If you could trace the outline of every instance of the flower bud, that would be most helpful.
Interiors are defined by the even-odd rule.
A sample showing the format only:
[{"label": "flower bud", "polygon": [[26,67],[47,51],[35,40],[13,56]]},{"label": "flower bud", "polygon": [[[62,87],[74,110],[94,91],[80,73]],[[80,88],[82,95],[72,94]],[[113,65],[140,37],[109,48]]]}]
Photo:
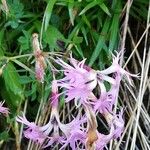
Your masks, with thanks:
[{"label": "flower bud", "polygon": [[45,69],[47,65],[46,64],[45,59],[42,53],[42,49],[41,51],[40,46],[38,39],[38,34],[36,33],[35,32],[32,36],[32,43],[33,49],[34,53],[33,51],[35,58],[35,71],[37,80],[41,82],[42,84],[44,81],[44,79]]},{"label": "flower bud", "polygon": [[44,73],[45,75],[43,64],[38,60],[36,60],[35,67],[36,79],[42,83],[44,82]]}]

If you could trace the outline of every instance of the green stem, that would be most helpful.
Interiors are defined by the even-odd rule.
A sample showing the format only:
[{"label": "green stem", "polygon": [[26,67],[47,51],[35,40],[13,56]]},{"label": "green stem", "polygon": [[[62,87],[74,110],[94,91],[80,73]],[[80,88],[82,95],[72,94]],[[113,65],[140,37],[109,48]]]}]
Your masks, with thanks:
[{"label": "green stem", "polygon": [[31,54],[27,54],[16,56],[11,57],[7,57],[9,60],[21,58],[26,57],[33,56],[32,52]]},{"label": "green stem", "polygon": [[0,59],[1,60],[7,59],[8,61],[11,60],[25,57],[33,56],[32,52],[31,54],[27,54],[16,56],[10,57],[2,56]]}]

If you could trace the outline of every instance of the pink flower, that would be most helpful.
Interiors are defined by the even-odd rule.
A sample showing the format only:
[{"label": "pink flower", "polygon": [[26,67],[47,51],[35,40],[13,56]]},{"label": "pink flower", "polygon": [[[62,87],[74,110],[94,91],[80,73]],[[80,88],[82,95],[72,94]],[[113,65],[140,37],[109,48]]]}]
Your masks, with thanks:
[{"label": "pink flower", "polygon": [[4,102],[5,101],[1,102],[0,103],[0,113],[5,114],[3,115],[8,115],[9,113],[9,109],[8,108],[3,106]]},{"label": "pink flower", "polygon": [[96,87],[97,83],[97,80],[96,75],[97,75],[96,71],[95,71],[91,69],[90,71],[85,69],[84,65],[85,61],[85,59],[80,62],[77,61],[71,57],[70,60],[71,65],[68,64],[61,59],[59,59],[58,58],[57,63],[63,67],[64,71],[65,78],[58,80],[58,86],[65,89],[65,95],[67,96],[66,98],[66,102],[68,102],[74,99],[75,103],[76,106],[80,106],[81,104],[85,104],[89,102],[87,101],[92,94],[92,90]]},{"label": "pink flower", "polygon": [[24,136],[29,139],[30,139],[39,144],[41,144],[46,140],[44,139],[48,138],[48,134],[47,131],[50,127],[49,128],[50,124],[48,124],[44,126],[40,127],[38,126],[33,122],[29,122],[26,118],[24,114],[23,115],[22,117],[20,116],[17,117],[16,120],[17,121],[26,125],[26,130],[24,132]]},{"label": "pink flower", "polygon": [[105,147],[107,150],[107,145],[113,138],[113,133],[114,129],[113,126],[110,130],[110,133],[107,135],[102,134],[98,132],[98,140],[96,142],[96,150],[103,150]]},{"label": "pink flower", "polygon": [[[52,126],[51,131],[49,129],[49,133],[52,132],[52,133],[49,138],[49,142],[44,146],[44,148],[49,146],[53,147],[51,146],[56,142],[62,145],[61,149],[64,149],[68,144],[73,150],[77,149],[75,148],[79,141],[81,141],[83,142],[85,138],[85,135],[82,127],[80,126],[87,121],[85,119],[84,117],[81,118],[79,114],[78,114],[76,118],[75,118],[70,122],[66,124],[60,122],[58,108],[58,97],[59,99],[58,89],[57,85],[58,85],[56,80],[55,79],[52,83],[52,94],[51,98],[52,110],[50,119],[51,125]],[[52,131],[53,129],[53,133]]]},{"label": "pink flower", "polygon": [[[113,106],[115,103],[117,99],[117,95],[119,91],[119,87],[120,83],[118,86],[117,82],[118,84],[118,79],[116,82],[117,85],[112,85],[109,91],[107,92],[105,88],[105,91],[102,91],[101,89],[101,93],[100,98],[99,98],[92,103],[94,107],[94,110],[97,111],[98,111],[103,114],[103,113],[110,112],[112,111],[113,107]],[[102,90],[102,85],[101,88]]]},{"label": "pink flower", "polygon": [[[59,136],[58,131],[59,133],[58,123],[60,122],[59,117],[58,110],[57,112],[57,107],[55,104],[54,107],[52,107],[51,115],[49,121],[46,125],[42,126],[39,126],[37,125],[33,122],[29,122],[26,118],[24,114],[23,115],[22,117],[20,116],[17,117],[16,120],[17,121],[25,125],[26,125],[26,130],[24,132],[24,136],[29,139],[41,145],[42,145],[45,140],[47,139],[48,141],[46,142],[51,143],[52,143],[56,141],[56,139],[59,139]],[[52,130],[54,130],[54,132],[53,137],[49,136],[49,135]],[[47,146],[47,144],[44,145]]]},{"label": "pink flower", "polygon": [[115,116],[113,121],[113,125],[115,129],[113,135],[114,133],[113,137],[115,138],[119,138],[124,130],[124,123],[125,125],[123,118],[122,119],[123,113],[123,109],[121,109],[120,113],[116,115]]},{"label": "pink flower", "polygon": [[[87,149],[92,148],[97,150],[101,150],[107,147],[107,145],[112,139],[116,139],[120,137],[124,129],[123,110],[117,114],[113,113],[113,107],[116,102],[118,95],[119,90],[120,82],[123,76],[125,76],[131,85],[130,76],[136,76],[129,73],[119,66],[119,61],[120,53],[116,57],[114,56],[112,64],[109,68],[101,71],[97,70],[97,71],[85,65],[85,59],[80,62],[76,60],[71,56],[68,64],[59,58],[55,61],[63,68],[64,77],[61,79],[56,80],[56,79],[52,81],[52,93],[50,98],[51,108],[51,112],[49,120],[47,124],[42,126],[39,126],[34,123],[27,120],[24,115],[21,117],[17,117],[17,121],[26,125],[26,129],[24,132],[25,137],[34,141],[42,145],[43,148],[50,147],[51,150],[55,144],[59,144],[59,149],[62,150],[69,146],[72,150],[83,149]],[[75,108],[82,109],[82,111],[78,111],[78,115],[72,120],[69,119],[69,123],[65,123],[61,121],[59,113],[59,98],[61,94],[65,96],[66,105],[68,105],[70,101],[74,101],[74,103],[77,107]],[[106,120],[108,125],[110,129],[110,133],[107,135],[98,132],[97,115],[100,112]],[[36,57],[37,69],[39,66],[39,73],[37,70],[37,75],[39,75],[39,79],[43,82],[43,75],[44,71],[43,64],[43,56],[39,55],[35,55]],[[105,85],[106,81],[109,85],[109,88]],[[59,90],[64,91],[59,94]],[[71,104],[68,106],[72,106],[72,102]]]},{"label": "pink flower", "polygon": [[104,99],[100,99],[96,100],[96,102],[94,104],[94,110],[97,111],[98,111],[103,114],[104,113],[108,111],[109,112],[113,111],[112,110],[112,107],[113,105],[111,96],[107,95],[106,96]]},{"label": "pink flower", "polygon": [[100,150],[104,150],[102,149],[107,148],[107,144],[113,139],[117,139],[117,138],[121,137],[121,135],[124,129],[124,121],[122,117],[123,113],[123,110],[121,110],[121,112],[117,115],[112,116],[112,121],[109,121],[112,123],[108,125],[110,125],[110,133],[107,135],[102,134],[98,132],[97,135],[98,133],[98,140],[96,142],[96,149]]},{"label": "pink flower", "polygon": [[116,54],[118,55],[117,56],[113,55],[113,61],[111,66],[104,70],[100,71],[98,71],[99,75],[104,76],[102,77],[108,80],[105,80],[111,83],[112,82],[111,79],[110,80],[108,74],[115,73],[120,74],[120,75],[125,77],[131,86],[132,84],[130,77],[130,76],[134,77],[138,77],[138,75],[135,75],[130,73],[126,71],[119,65],[119,61],[121,52]]},{"label": "pink flower", "polygon": [[[50,120],[51,120],[51,124],[54,125],[53,126],[51,130],[52,131],[53,129],[53,131],[50,136],[48,143],[43,147],[45,148],[51,146],[52,148],[53,143],[56,142],[62,145],[61,150],[65,148],[66,146],[70,145],[70,147],[74,150],[76,150],[75,146],[81,142],[83,143],[85,139],[85,133],[81,126],[81,124],[82,124],[86,121],[85,118],[80,118],[79,114],[75,119],[73,119],[70,123],[64,124],[60,122],[59,118],[54,118],[53,116],[53,121],[52,120],[52,116]],[[52,122],[54,123],[52,124],[52,123]]]},{"label": "pink flower", "polygon": [[73,149],[71,150],[76,150],[78,145],[85,143],[86,135],[84,127],[83,129],[81,125],[86,122],[86,120],[83,116],[81,119],[78,113],[78,116],[69,123],[67,124],[59,124],[60,128],[60,129],[64,134],[65,136],[63,142],[62,140],[63,145],[60,150],[64,149],[66,146],[71,145],[69,146]]},{"label": "pink flower", "polygon": [[62,145],[62,149],[68,145],[69,143],[71,147],[74,147],[78,142],[78,140],[83,141],[85,137],[84,136],[84,132],[81,126],[86,121],[84,117],[81,118],[79,114],[78,114],[76,118],[73,119],[70,123],[64,124],[60,122],[59,114],[58,109],[58,91],[57,82],[55,79],[52,83],[52,91],[51,102],[52,106],[51,115],[49,121],[46,125],[40,127],[35,124],[36,123],[30,122],[28,121],[24,115],[21,117],[17,117],[16,120],[21,123],[25,124],[27,129],[24,132],[25,137],[34,141],[35,142],[40,144],[43,145],[43,148],[49,147],[49,146],[53,147],[54,143],[57,143]]},{"label": "pink flower", "polygon": [[68,139],[61,141],[64,143],[62,147],[59,149],[62,150],[69,145],[70,145],[71,149],[73,150],[77,150],[79,145],[82,145],[80,144],[84,145],[85,143],[86,135],[83,131],[79,130],[77,130],[73,129],[71,132],[69,137],[68,138]]}]

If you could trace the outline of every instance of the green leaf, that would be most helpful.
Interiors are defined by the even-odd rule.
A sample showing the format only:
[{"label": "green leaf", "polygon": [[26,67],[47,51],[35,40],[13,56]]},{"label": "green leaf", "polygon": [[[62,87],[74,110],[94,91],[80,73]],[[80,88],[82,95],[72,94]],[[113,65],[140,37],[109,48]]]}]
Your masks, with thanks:
[{"label": "green leaf", "polygon": [[91,28],[91,26],[90,22],[85,15],[82,15],[82,19],[89,28]]},{"label": "green leaf", "polygon": [[24,11],[24,6],[19,0],[15,0],[11,1],[13,0],[9,0],[7,1],[9,5],[9,12],[8,21],[5,25],[5,27],[10,26],[14,29],[16,29],[19,25],[21,22],[21,18],[23,18],[24,13],[23,9]]},{"label": "green leaf", "polygon": [[69,33],[68,39],[71,41],[74,37],[75,36],[76,36],[79,30],[82,26],[83,22],[79,22],[74,28],[70,34]]},{"label": "green leaf", "polygon": [[62,40],[63,41],[66,39],[64,37],[58,29],[51,25],[50,25],[47,30],[48,31],[44,33],[44,40],[48,45],[49,43],[49,47],[53,49],[57,47],[56,42],[58,40]]},{"label": "green leaf", "polygon": [[68,8],[69,12],[70,20],[72,25],[74,25],[74,16],[73,12],[74,0],[69,0]]},{"label": "green leaf", "polygon": [[15,20],[10,20],[12,21],[8,21],[5,25],[5,27],[11,26],[14,30],[15,29],[19,26],[19,23]]},{"label": "green leaf", "polygon": [[25,91],[25,96],[27,97],[31,96],[31,101],[34,101],[35,100],[37,96],[36,91],[37,93],[37,82],[33,82],[31,86],[31,90]]},{"label": "green leaf", "polygon": [[9,135],[7,131],[2,131],[4,132],[0,133],[0,140],[2,140],[7,141],[9,137]]},{"label": "green leaf", "polygon": [[50,23],[57,28],[58,28],[62,25],[61,18],[59,17],[62,17],[55,14],[52,14],[51,16]]},{"label": "green leaf", "polygon": [[91,67],[99,55],[100,53],[100,52],[105,44],[105,36],[102,34],[107,34],[111,21],[109,18],[106,18],[105,22],[103,26],[103,28],[99,37],[98,42],[95,49],[94,48],[94,53],[93,51],[89,64]]},{"label": "green leaf", "polygon": [[76,45],[75,46],[75,47],[80,56],[81,57],[83,58],[81,59],[85,58],[83,54],[82,50],[79,44],[78,44]]},{"label": "green leaf", "polygon": [[[4,41],[3,43],[4,30],[1,30],[0,33],[0,60],[3,56],[4,57],[3,47]],[[0,64],[1,66],[1,62]]]},{"label": "green leaf", "polygon": [[27,84],[32,82],[33,80],[33,79],[27,76],[20,76],[20,83],[23,84]]},{"label": "green leaf", "polygon": [[3,41],[4,35],[4,31],[6,30],[3,29],[1,30],[0,31],[0,56],[3,56],[4,55],[2,49]]},{"label": "green leaf", "polygon": [[20,96],[15,94],[10,90],[7,89],[5,83],[1,78],[0,81],[2,87],[4,87],[0,89],[0,93],[2,98],[5,99],[8,106],[11,110],[12,115],[14,111],[15,114],[16,110],[16,106],[17,108],[22,100],[22,96],[21,98]]},{"label": "green leaf", "polygon": [[111,15],[108,8],[107,7],[104,3],[100,4],[99,3],[100,8],[108,15],[111,16]]},{"label": "green leaf", "polygon": [[95,1],[94,1],[90,3],[80,12],[79,16],[80,15],[82,15],[83,14],[90,9],[95,6],[98,5],[99,2]]},{"label": "green leaf", "polygon": [[18,73],[17,72],[16,68],[14,67],[12,63],[8,63],[4,70],[2,75],[3,79],[2,81],[1,79],[1,83],[3,88],[0,89],[2,97],[4,98],[2,99],[5,99],[10,108],[14,110],[12,111],[16,111],[16,107],[21,103],[24,98],[24,93],[23,88],[20,82],[18,81],[20,81],[20,77]]},{"label": "green leaf", "polygon": [[117,42],[119,31],[118,32],[119,28],[119,14],[115,14],[113,18],[112,23],[110,29],[110,33],[109,46],[109,50],[112,51],[113,51],[116,46],[117,46],[118,42]]},{"label": "green leaf", "polygon": [[35,72],[33,71],[27,66],[21,62],[17,60],[13,60],[15,59],[11,60],[16,63],[16,64],[20,66],[26,70],[32,73],[33,74],[35,74]]},{"label": "green leaf", "polygon": [[73,42],[74,44],[78,44],[82,43],[83,39],[83,37],[80,37],[75,35],[73,38]]},{"label": "green leaf", "polygon": [[48,27],[49,23],[52,13],[53,8],[55,3],[56,3],[57,0],[49,0],[49,1],[46,8],[44,15],[43,21],[44,27],[45,32],[46,31]]},{"label": "green leaf", "polygon": [[85,40],[87,46],[88,46],[88,42],[86,30],[83,26],[81,29],[81,30]]},{"label": "green leaf", "polygon": [[118,45],[119,33],[119,28],[120,14],[122,9],[122,5],[121,0],[117,0],[119,1],[113,1],[113,5],[112,3],[113,7],[112,6],[113,14],[114,14],[111,22],[110,32],[109,30],[110,33],[109,44],[109,50],[112,51],[116,49]]},{"label": "green leaf", "polygon": [[30,48],[30,37],[31,37],[30,33],[26,32],[28,31],[23,30],[23,32],[24,36],[20,36],[18,40],[18,41],[20,45],[20,50],[25,51],[29,50]]},{"label": "green leaf", "polygon": [[14,94],[19,96],[23,98],[23,90],[21,85],[19,81],[20,78],[18,73],[17,72],[16,68],[14,67],[12,63],[9,63],[5,68],[3,74],[4,79],[6,88],[7,90],[13,92]]}]

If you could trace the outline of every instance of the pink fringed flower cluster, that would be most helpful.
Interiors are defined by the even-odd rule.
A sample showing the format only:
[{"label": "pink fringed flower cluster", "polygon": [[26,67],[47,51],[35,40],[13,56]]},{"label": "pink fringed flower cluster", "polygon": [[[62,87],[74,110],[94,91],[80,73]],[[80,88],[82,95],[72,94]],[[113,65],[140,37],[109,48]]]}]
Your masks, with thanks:
[{"label": "pink fringed flower cluster", "polygon": [[[136,77],[136,75],[133,75],[122,69],[119,63],[119,53],[117,56],[113,56],[113,60],[112,65],[108,68],[104,70],[95,70],[85,65],[85,59],[80,62],[76,60],[71,56],[68,63],[64,62],[62,59],[58,58],[55,63],[59,64],[63,69],[64,77],[58,80],[54,80],[52,84],[51,104],[52,108],[51,111],[51,115],[49,121],[46,125],[40,127],[34,123],[30,123],[25,117],[25,115],[17,117],[17,121],[26,125],[26,129],[24,132],[25,137],[34,141],[40,144],[44,147],[50,146],[52,148],[54,145],[59,143],[60,147],[59,149],[65,149],[66,146],[70,146],[72,150],[84,149],[89,150],[101,150],[105,148],[110,141],[110,140],[119,138],[124,130],[123,110],[122,107],[119,113],[114,113],[113,109],[118,97],[119,88],[121,80],[124,76],[131,85],[131,81],[130,77]],[[59,106],[60,95],[64,95],[66,105],[75,105],[78,112],[77,116],[69,123],[64,123],[60,121],[59,109],[58,104]],[[98,127],[97,118],[99,114],[103,115],[110,129],[109,134],[106,135],[98,131]],[[106,88],[106,83],[109,84],[110,88]],[[59,93],[60,90],[64,92]]]}]

